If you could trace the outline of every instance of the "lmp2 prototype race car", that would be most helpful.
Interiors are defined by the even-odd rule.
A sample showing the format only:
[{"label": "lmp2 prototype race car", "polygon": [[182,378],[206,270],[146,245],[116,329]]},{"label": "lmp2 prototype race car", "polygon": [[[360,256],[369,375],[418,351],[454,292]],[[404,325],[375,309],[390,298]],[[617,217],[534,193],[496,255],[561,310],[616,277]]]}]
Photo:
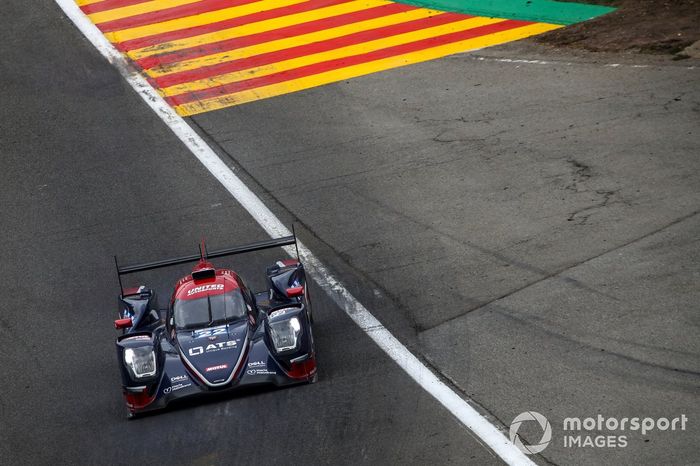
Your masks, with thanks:
[{"label": "lmp2 prototype race car", "polygon": [[[266,269],[267,291],[253,293],[233,270],[215,267],[209,260],[213,258],[297,244],[294,235],[207,253],[204,245],[200,246],[200,254],[148,263],[121,267],[116,263],[121,291],[119,299],[119,316],[114,327],[123,332],[115,341],[128,417],[164,408],[173,400],[234,390],[247,386],[267,384],[277,386],[316,382],[316,360],[311,326],[312,320],[303,265],[297,260],[290,259],[279,261]],[[177,281],[167,310],[158,309],[155,292],[145,286],[128,289],[122,287],[121,275],[190,262],[197,262],[190,274]]]}]

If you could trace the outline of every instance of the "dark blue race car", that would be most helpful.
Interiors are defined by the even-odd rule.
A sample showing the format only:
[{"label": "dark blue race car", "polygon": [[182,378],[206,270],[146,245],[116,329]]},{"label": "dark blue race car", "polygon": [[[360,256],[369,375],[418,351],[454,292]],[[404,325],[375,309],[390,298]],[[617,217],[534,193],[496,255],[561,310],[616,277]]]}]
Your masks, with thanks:
[{"label": "dark blue race car", "polygon": [[258,293],[252,292],[234,271],[216,267],[210,262],[212,258],[296,244],[295,236],[290,236],[207,253],[203,246],[196,255],[131,266],[117,267],[119,277],[126,274],[189,262],[197,262],[191,273],[177,281],[167,310],[159,310],[156,305],[155,292],[145,286],[122,290],[119,300],[119,317],[114,326],[124,332],[115,341],[128,417],[166,407],[172,400],[233,390],[247,386],[264,384],[279,386],[315,382],[317,373],[312,328],[312,318],[303,265],[295,259],[279,261],[266,270],[268,290]]}]

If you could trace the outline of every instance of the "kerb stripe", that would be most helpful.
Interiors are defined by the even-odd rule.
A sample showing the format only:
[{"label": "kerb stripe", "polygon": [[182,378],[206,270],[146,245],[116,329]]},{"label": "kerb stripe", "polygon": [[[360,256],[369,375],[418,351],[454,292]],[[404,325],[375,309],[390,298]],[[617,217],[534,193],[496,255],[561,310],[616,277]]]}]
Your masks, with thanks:
[{"label": "kerb stripe", "polygon": [[109,32],[143,26],[186,17],[227,8],[258,2],[260,0],[203,0],[197,2],[170,8],[142,14],[97,24],[101,31],[105,32]]},{"label": "kerb stripe", "polygon": [[376,29],[363,31],[329,40],[253,56],[240,59],[176,73],[167,74],[152,78],[159,87],[164,88],[192,81],[204,79],[223,74],[252,68],[295,58],[312,55],[340,48],[418,31],[429,28],[465,20],[463,15],[446,13],[439,15],[384,27]]},{"label": "kerb stripe", "polygon": [[81,10],[86,14],[91,14],[118,8],[137,4],[144,3],[151,1],[152,0],[104,0],[82,6],[81,5]]},{"label": "kerb stripe", "polygon": [[201,45],[162,55],[154,55],[134,61],[143,69],[147,69],[157,66],[167,65],[216,53],[256,45],[278,39],[298,36],[367,20],[391,15],[416,9],[416,7],[396,3],[393,3],[363,10],[290,26],[260,33]]},{"label": "kerb stripe", "polygon": [[118,50],[125,52],[131,50],[154,46],[162,43],[199,35],[218,31],[278,17],[315,10],[319,8],[351,2],[355,0],[313,0],[304,2],[269,10],[259,12],[248,15],[203,25],[155,34],[139,38],[122,41],[115,44]]},{"label": "kerb stripe", "polygon": [[166,101],[171,105],[176,106],[195,101],[233,93],[321,73],[340,68],[346,67],[429,48],[445,44],[525,26],[533,23],[514,20],[507,20],[498,23],[439,36],[383,49],[364,54],[332,60],[262,77],[253,78],[196,92],[167,97]]}]

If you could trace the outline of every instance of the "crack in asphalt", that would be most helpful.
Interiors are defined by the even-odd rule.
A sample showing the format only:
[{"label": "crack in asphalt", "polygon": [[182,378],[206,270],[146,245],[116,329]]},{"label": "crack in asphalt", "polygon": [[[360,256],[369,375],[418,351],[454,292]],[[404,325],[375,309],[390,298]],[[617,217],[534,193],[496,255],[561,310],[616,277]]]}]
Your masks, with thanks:
[{"label": "crack in asphalt", "polygon": [[588,220],[596,210],[606,207],[613,204],[623,204],[627,206],[632,206],[629,202],[624,199],[620,193],[621,189],[600,189],[592,190],[584,184],[593,177],[594,173],[590,166],[576,159],[571,159],[566,161],[573,166],[573,180],[563,188],[578,193],[593,193],[598,196],[602,196],[602,199],[598,202],[575,210],[569,214],[566,221],[576,221],[575,225],[587,225]]},{"label": "crack in asphalt", "polygon": [[581,191],[578,188],[578,184],[586,181],[592,177],[592,172],[591,167],[575,159],[571,159],[566,161],[573,166],[574,172],[573,171],[574,178],[571,184],[566,186],[565,188],[577,192]]},{"label": "crack in asphalt", "polygon": [[[492,304],[546,280],[560,276],[564,273],[588,262],[644,239],[696,215],[700,212],[696,211],[676,219],[668,224],[634,239],[554,272],[549,272],[534,266],[510,258],[498,251],[493,251],[438,230],[398,211],[349,187],[346,187],[357,196],[408,221],[448,238],[462,245],[481,251],[507,263],[537,273],[540,278],[485,303],[480,303],[474,308],[429,327],[421,327],[412,316],[408,307],[403,305],[398,297],[375,281],[369,274],[377,271],[366,272],[353,265],[353,261],[348,251],[339,251],[323,239],[308,225],[300,219],[272,192],[256,181],[257,186],[262,190],[298,222],[318,241],[338,256],[346,266],[361,278],[383,293],[396,309],[400,311],[417,334],[431,330],[469,314],[483,309]],[[643,365],[693,376],[700,376],[698,372],[661,365],[595,346],[572,338],[568,338],[554,331],[538,326],[537,328],[557,338],[569,341],[593,350],[604,351],[608,354]],[[620,202],[629,205],[622,199],[615,199],[619,194],[619,189],[611,190],[599,189],[591,192],[603,197],[599,203],[576,210],[570,214],[568,220],[580,219],[578,224],[583,225],[595,210]],[[579,193],[592,191],[587,187],[580,187],[593,177],[594,173],[590,166],[578,160],[572,159],[567,161],[572,167],[573,181],[564,188]],[[463,388],[428,359],[426,355],[420,352],[422,359],[426,360],[434,372],[446,380],[469,400],[503,425],[507,425],[469,396]],[[222,152],[239,167],[250,179],[255,180],[254,176],[242,167],[238,161],[223,147],[216,141],[192,118],[193,124]],[[588,286],[570,277],[561,277],[564,281],[577,287],[619,301],[619,299]],[[497,309],[498,313],[504,317],[517,320],[531,326],[536,324]],[[350,250],[366,247],[374,247],[378,243],[369,243]],[[452,142],[452,140],[441,140],[435,142]],[[549,464],[554,464],[545,458]],[[440,137],[444,132],[435,137]]]},{"label": "crack in asphalt", "polygon": [[[357,276],[379,290],[404,317],[417,336],[422,333],[438,327],[471,313],[485,308],[489,305],[546,280],[557,277],[566,272],[590,261],[639,241],[696,215],[700,212],[696,211],[681,217],[660,228],[622,244],[552,273],[510,258],[498,252],[471,243],[437,230],[430,225],[424,224],[354,190],[348,188],[356,195],[415,224],[444,236],[462,245],[481,251],[512,265],[520,266],[528,270],[534,271],[542,277],[485,303],[479,303],[473,308],[429,327],[423,327],[418,324],[407,307],[402,304],[399,298],[372,278],[369,274],[376,271],[365,272],[354,265],[351,257],[347,251],[340,251],[324,240],[307,224],[297,217],[285,203],[262,185],[224,148],[216,141],[192,118],[193,125],[216,147],[238,166],[268,196],[272,199],[299,223],[317,241],[322,244],[332,252]],[[574,159],[568,161],[573,167],[574,181],[566,188],[579,192],[578,185],[590,179],[593,175],[591,167]],[[694,376],[700,375],[696,372],[660,365],[614,352],[607,353],[637,363]],[[503,422],[468,396],[463,388],[429,361],[434,372],[444,378],[471,402],[476,403],[480,408],[505,425]],[[606,297],[619,302],[619,299],[588,286],[570,277],[561,277],[564,281],[577,287]],[[616,192],[599,190],[595,192],[604,197],[601,203],[582,209],[576,213],[579,213],[608,205]],[[577,340],[570,339],[572,342],[602,351],[605,349],[589,345]],[[567,338],[550,330],[542,329],[559,338]],[[425,361],[428,357],[422,352],[417,352]],[[506,313],[500,313],[509,318],[518,318]],[[372,246],[374,244],[365,244],[357,248]],[[535,325],[528,321],[527,325]]]},{"label": "crack in asphalt", "polygon": [[[596,190],[593,192],[604,197],[600,202],[576,210],[569,214],[567,221],[572,221],[577,220],[576,225],[587,225],[587,221],[596,210],[615,204],[622,204],[630,206],[629,202],[624,200],[619,193],[620,189],[614,190]],[[619,199],[612,199],[616,197]]]},{"label": "crack in asphalt", "polygon": [[[543,280],[557,275],[570,268],[580,264],[581,262],[554,272],[549,271],[508,256],[496,250],[490,249],[476,244],[472,242],[440,230],[429,224],[423,222],[394,209],[376,199],[369,197],[362,192],[354,190],[350,187],[346,187],[350,192],[372,204],[427,231],[431,231],[461,246],[475,250],[495,258],[501,262],[541,276],[541,278],[503,296],[504,297],[521,289]],[[572,278],[565,278],[566,282],[581,289],[618,301],[619,299],[603,292],[592,288]],[[419,326],[415,329],[419,333],[433,328],[460,316],[478,309],[493,301],[482,303],[476,307],[442,322],[428,327]]]}]

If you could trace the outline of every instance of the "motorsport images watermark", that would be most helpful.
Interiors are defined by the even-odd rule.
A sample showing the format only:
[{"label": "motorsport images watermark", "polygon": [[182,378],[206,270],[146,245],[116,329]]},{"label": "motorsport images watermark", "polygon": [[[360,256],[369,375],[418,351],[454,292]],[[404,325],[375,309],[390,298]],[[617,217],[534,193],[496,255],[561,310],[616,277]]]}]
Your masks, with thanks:
[{"label": "motorsport images watermark", "polygon": [[[599,448],[625,448],[628,444],[627,432],[640,431],[643,436],[653,430],[666,431],[685,430],[688,419],[685,414],[672,418],[630,417],[605,417],[599,414],[595,417],[582,418],[574,417],[564,419],[562,429],[564,433],[563,440],[563,447],[570,448],[588,447]],[[510,441],[526,454],[536,454],[542,452],[552,441],[552,426],[545,416],[535,411],[526,411],[516,416],[510,426],[509,433]],[[531,444],[524,441],[518,433],[523,423],[535,421],[543,431],[540,440]]]}]

